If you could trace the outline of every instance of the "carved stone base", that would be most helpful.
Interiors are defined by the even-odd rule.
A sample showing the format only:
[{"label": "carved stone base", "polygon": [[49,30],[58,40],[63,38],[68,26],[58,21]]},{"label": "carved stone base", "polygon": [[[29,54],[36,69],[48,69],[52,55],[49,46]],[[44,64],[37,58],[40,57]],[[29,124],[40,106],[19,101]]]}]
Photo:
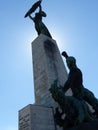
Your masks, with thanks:
[{"label": "carved stone base", "polygon": [[25,107],[19,111],[19,129],[17,130],[55,130],[56,128],[54,121],[53,110],[54,109],[46,107],[35,105],[31,105],[31,104]]}]

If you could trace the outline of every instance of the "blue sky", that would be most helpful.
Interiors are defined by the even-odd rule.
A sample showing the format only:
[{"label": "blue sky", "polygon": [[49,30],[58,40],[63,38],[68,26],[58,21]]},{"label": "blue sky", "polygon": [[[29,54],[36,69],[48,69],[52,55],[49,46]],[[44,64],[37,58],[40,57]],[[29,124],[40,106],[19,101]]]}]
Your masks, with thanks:
[{"label": "blue sky", "polygon": [[[32,5],[36,0],[30,1],[32,0],[11,0],[7,1],[3,0],[0,0],[0,45],[0,86],[1,90],[0,99],[0,130],[18,130],[18,110],[29,104],[34,103],[34,92],[33,75],[32,62],[31,47],[31,43],[37,36],[34,26],[33,22],[29,20],[29,18],[23,19],[26,12]],[[98,99],[98,88],[97,84],[98,78],[97,74],[98,74],[98,44],[98,0],[43,0],[42,4],[43,10],[47,13],[47,17],[42,20],[46,25],[51,33],[53,38],[57,41],[60,51],[61,52],[65,50],[67,51],[69,55],[76,57],[78,67],[82,70],[83,76],[83,80],[84,86],[92,91]]]}]

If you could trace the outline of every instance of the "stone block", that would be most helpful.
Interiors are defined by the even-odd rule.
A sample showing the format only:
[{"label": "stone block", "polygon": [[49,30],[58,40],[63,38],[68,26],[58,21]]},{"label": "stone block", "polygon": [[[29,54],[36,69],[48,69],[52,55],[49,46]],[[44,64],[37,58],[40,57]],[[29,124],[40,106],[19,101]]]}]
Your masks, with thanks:
[{"label": "stone block", "polygon": [[25,107],[19,111],[19,130],[55,130],[56,126],[55,127],[53,112],[53,108],[51,108],[35,105],[31,105],[31,104]]}]

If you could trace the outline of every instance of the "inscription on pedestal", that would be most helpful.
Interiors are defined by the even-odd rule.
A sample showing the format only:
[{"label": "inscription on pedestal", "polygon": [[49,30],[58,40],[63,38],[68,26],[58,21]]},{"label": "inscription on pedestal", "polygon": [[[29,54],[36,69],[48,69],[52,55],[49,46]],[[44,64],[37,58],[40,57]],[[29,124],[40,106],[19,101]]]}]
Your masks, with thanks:
[{"label": "inscription on pedestal", "polygon": [[27,106],[26,107],[19,111],[19,130],[55,130],[55,126],[53,113],[53,109],[52,108],[42,107],[44,106],[32,105],[31,104]]},{"label": "inscription on pedestal", "polygon": [[19,130],[29,130],[30,128],[30,114],[28,114],[24,116],[23,117],[19,116]]},{"label": "inscription on pedestal", "polygon": [[19,111],[19,130],[31,130],[31,124],[30,126],[31,122],[30,118],[31,120],[30,115],[30,105],[28,105],[28,106]]}]

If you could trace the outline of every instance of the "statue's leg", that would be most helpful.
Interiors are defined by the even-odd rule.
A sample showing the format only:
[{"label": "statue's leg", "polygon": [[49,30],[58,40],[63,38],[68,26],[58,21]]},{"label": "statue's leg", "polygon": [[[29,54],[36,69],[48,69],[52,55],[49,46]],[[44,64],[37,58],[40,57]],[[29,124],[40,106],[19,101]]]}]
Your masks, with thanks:
[{"label": "statue's leg", "polygon": [[84,89],[84,100],[86,101],[93,107],[97,114],[98,114],[98,99],[96,98],[92,92],[85,88]]}]

